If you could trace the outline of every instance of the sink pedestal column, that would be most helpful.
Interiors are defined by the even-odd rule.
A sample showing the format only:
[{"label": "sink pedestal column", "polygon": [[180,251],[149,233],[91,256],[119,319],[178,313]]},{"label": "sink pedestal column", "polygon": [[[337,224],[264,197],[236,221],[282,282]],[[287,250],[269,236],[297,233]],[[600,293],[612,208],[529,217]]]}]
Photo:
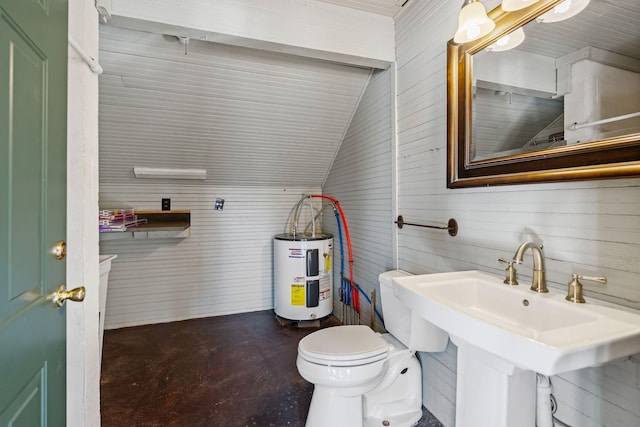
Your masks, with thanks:
[{"label": "sink pedestal column", "polygon": [[451,335],[451,341],[458,347],[457,358],[456,427],[488,426],[497,427],[535,427],[536,383],[536,375],[533,371],[519,369],[512,364]]}]

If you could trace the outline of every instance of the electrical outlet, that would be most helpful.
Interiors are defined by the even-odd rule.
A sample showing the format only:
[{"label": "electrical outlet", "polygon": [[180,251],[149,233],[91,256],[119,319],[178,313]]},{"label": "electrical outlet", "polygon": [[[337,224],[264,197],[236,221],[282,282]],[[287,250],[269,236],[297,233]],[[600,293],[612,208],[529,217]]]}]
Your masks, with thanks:
[{"label": "electrical outlet", "polygon": [[171,210],[171,199],[169,198],[162,198],[162,210],[164,211]]}]

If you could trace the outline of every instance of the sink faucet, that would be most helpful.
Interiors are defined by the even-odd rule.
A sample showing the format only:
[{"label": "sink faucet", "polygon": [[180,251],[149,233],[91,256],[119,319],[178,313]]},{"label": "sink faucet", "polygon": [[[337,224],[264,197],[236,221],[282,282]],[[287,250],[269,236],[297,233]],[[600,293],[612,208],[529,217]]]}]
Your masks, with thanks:
[{"label": "sink faucet", "polygon": [[542,250],[542,246],[529,241],[521,244],[516,251],[514,255],[513,261],[519,264],[523,264],[523,256],[527,249],[531,249],[533,257],[533,276],[532,285],[530,289],[536,292],[543,293],[549,292],[546,283],[544,261]]}]

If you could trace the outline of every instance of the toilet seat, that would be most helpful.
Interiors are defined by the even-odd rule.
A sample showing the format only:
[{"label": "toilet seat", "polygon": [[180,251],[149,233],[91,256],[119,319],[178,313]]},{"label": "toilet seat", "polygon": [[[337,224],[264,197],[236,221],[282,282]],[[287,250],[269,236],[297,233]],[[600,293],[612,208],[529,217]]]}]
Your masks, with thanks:
[{"label": "toilet seat", "polygon": [[394,346],[377,334],[368,327],[363,325],[350,325],[348,326],[338,326],[319,330],[307,336],[300,341],[298,347],[298,354],[307,361],[315,364],[331,366],[358,366],[376,362],[386,358],[388,353]]}]

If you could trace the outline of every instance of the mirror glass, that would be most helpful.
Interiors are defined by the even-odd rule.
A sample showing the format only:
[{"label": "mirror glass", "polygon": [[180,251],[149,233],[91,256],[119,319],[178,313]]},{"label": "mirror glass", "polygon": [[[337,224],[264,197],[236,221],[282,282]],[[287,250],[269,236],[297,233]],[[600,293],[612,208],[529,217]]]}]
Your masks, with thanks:
[{"label": "mirror glass", "polygon": [[[585,142],[594,141],[640,132],[640,17],[637,12],[640,2],[636,0],[616,1],[591,0],[584,9],[571,18],[555,22],[546,22],[545,16],[554,17],[553,10],[473,55],[472,147],[471,160],[473,161]],[[510,44],[516,43],[523,38],[522,42],[512,49],[504,50]]]},{"label": "mirror glass", "polygon": [[[456,180],[455,167],[461,176],[470,171],[474,178],[482,176],[481,168],[503,164],[519,164],[504,171],[510,174],[531,171],[540,172],[548,168],[542,162],[528,169],[528,161],[552,153],[555,158],[570,156],[588,148],[592,153],[589,162],[598,165],[595,153],[607,141],[620,145],[622,138],[637,154],[640,137],[640,0],[567,0],[562,2],[542,1],[529,9],[538,9],[539,13],[527,11],[507,13],[501,10],[494,10],[488,15],[497,22],[496,30],[484,39],[455,47],[450,41],[449,54],[458,58],[449,58],[449,183]],[[552,168],[573,167],[572,162],[557,161]],[[567,10],[570,18],[558,19]],[[538,181],[556,180],[548,175]],[[610,155],[607,163],[619,157]],[[486,175],[495,175],[496,170],[490,170]],[[523,22],[519,26],[512,23],[519,20]],[[597,150],[593,146],[593,142],[599,142]],[[627,160],[628,153],[619,158]],[[579,12],[568,10],[574,6]]]}]

